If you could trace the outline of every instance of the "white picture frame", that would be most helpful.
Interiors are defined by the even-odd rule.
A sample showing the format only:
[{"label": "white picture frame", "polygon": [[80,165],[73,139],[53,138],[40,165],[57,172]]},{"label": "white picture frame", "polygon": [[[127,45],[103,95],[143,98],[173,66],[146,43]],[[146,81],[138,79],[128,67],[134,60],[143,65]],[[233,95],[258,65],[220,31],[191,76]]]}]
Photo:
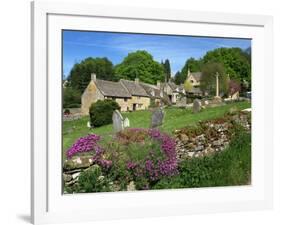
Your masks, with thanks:
[{"label": "white picture frame", "polygon": [[[226,13],[202,12],[192,12],[181,10],[172,10],[126,7],[112,7],[80,3],[70,3],[37,1],[32,3],[32,122],[31,126],[32,132],[32,193],[31,204],[32,220],[34,224],[127,218],[181,215],[193,213],[219,212],[262,209],[272,208],[273,196],[273,95],[272,34],[272,17],[268,16],[231,14]],[[63,195],[61,191],[61,120],[61,101],[60,97],[61,89],[61,29],[76,29],[151,33],[180,34],[203,36],[241,37],[252,38],[253,42],[252,55],[253,103],[252,116],[253,120],[252,133],[252,184],[248,186],[152,191],[145,191],[141,192]]]}]

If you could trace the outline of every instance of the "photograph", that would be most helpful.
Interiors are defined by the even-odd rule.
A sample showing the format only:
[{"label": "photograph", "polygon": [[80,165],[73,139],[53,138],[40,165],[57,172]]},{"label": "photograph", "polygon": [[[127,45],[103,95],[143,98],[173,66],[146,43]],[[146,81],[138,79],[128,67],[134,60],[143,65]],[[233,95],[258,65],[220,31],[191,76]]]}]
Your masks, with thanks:
[{"label": "photograph", "polygon": [[251,60],[252,40],[248,38],[227,37],[193,36],[175,34],[131,33],[104,31],[78,30],[63,29],[61,33],[61,65],[62,131],[61,129],[62,143],[61,149],[62,159],[62,194],[132,191],[139,191],[192,188],[209,188],[246,185],[251,185],[251,85]]}]

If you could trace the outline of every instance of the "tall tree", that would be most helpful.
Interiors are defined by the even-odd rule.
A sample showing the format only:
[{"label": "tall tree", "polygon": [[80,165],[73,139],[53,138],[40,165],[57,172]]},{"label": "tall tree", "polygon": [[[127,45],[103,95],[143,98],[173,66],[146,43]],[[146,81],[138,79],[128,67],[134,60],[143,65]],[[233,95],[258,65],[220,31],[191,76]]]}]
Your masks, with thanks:
[{"label": "tall tree", "polygon": [[83,60],[80,63],[76,63],[71,70],[68,79],[70,81],[71,87],[77,90],[78,90],[81,94],[87,86],[91,78],[91,73],[96,73],[97,77],[97,78],[105,80],[115,80],[117,79],[114,74],[114,70],[112,62],[110,61],[106,58],[94,58],[90,57]]},{"label": "tall tree", "polygon": [[183,83],[182,77],[180,72],[178,71],[177,71],[174,77],[174,82],[178,85]]},{"label": "tall tree", "polygon": [[209,62],[211,63],[206,63],[202,68],[202,77],[200,83],[200,88],[203,92],[207,92],[212,95],[214,95],[216,91],[216,73],[220,74],[219,75],[219,90],[220,94],[226,94],[228,91],[228,85],[229,79],[225,72],[225,70],[222,64],[221,63]]},{"label": "tall tree", "polygon": [[126,56],[120,64],[116,65],[115,69],[116,75],[117,73],[118,78],[133,80],[136,78],[139,78],[141,82],[142,81],[147,83],[156,84],[157,81],[164,81],[165,79],[164,69],[162,65],[153,59],[152,55],[150,54],[146,51],[135,51],[137,52],[130,53]]},{"label": "tall tree", "polygon": [[166,59],[164,63],[162,63],[162,64],[164,68],[164,70],[166,81],[170,81],[169,80],[171,77],[171,69],[169,59]]}]

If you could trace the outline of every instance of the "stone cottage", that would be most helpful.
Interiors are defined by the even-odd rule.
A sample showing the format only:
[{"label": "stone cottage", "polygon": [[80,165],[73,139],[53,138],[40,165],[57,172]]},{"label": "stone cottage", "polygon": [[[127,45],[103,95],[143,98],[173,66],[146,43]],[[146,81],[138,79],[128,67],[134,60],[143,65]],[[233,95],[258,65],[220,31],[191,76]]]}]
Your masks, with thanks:
[{"label": "stone cottage", "polygon": [[127,111],[144,110],[148,108],[151,104],[158,106],[164,103],[167,104],[175,104],[179,101],[181,96],[185,94],[184,90],[183,85],[177,85],[173,82],[161,83],[159,80],[156,85],[149,84],[142,82],[137,78],[133,81],[121,79],[117,82],[103,80],[97,79],[95,74],[91,74],[91,79],[88,85],[84,91],[81,97],[81,111],[83,115],[88,115],[91,104],[99,100],[109,99],[113,99],[118,103],[121,108],[121,111]]},{"label": "stone cottage", "polygon": [[126,80],[122,79],[117,82],[103,80],[97,79],[95,74],[91,74],[91,79],[88,85],[84,91],[81,97],[81,113],[84,115],[88,115],[91,104],[99,100],[109,99],[113,99],[118,103],[121,108],[121,111],[128,111],[143,110],[148,108],[151,102],[151,99],[156,99],[161,103],[160,90],[159,91],[156,86],[151,85],[140,82],[137,78],[133,81]]},{"label": "stone cottage", "polygon": [[192,72],[191,74],[190,70],[188,70],[187,79],[192,85],[193,87],[197,88],[200,86],[201,76],[202,78],[202,73],[200,72]]},{"label": "stone cottage", "polygon": [[185,91],[183,85],[177,85],[173,82],[169,81],[166,83],[162,84],[164,93],[168,96],[169,100],[172,104],[176,104],[181,98],[183,96],[185,96]]}]

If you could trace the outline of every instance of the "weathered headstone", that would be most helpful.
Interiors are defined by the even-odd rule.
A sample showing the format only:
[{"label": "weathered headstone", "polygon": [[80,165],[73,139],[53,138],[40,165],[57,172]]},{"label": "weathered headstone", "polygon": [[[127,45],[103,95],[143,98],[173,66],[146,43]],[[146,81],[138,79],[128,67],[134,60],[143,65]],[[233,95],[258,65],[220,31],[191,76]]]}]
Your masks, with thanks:
[{"label": "weathered headstone", "polygon": [[160,108],[156,109],[152,114],[151,121],[151,128],[154,128],[162,125],[164,117],[164,112],[162,108]]},{"label": "weathered headstone", "polygon": [[124,120],[121,114],[118,110],[115,110],[113,113],[112,117],[113,125],[114,132],[116,133],[121,131],[124,130]]},{"label": "weathered headstone", "polygon": [[124,123],[122,124],[124,124],[124,128],[129,127],[130,127],[130,122],[128,118],[127,117],[124,119]]},{"label": "weathered headstone", "polygon": [[193,111],[194,113],[198,113],[201,109],[202,105],[200,100],[199,99],[195,99],[193,102]]}]

